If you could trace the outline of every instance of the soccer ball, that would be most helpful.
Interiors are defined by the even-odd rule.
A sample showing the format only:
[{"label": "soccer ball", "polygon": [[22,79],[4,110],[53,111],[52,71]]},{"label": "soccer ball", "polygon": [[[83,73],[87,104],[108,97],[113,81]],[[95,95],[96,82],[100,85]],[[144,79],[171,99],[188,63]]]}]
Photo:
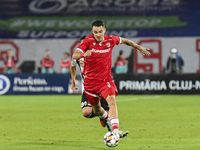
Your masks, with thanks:
[{"label": "soccer ball", "polygon": [[120,142],[120,138],[118,133],[109,131],[109,132],[106,133],[104,137],[104,141],[107,146],[109,147],[113,147],[117,146]]}]

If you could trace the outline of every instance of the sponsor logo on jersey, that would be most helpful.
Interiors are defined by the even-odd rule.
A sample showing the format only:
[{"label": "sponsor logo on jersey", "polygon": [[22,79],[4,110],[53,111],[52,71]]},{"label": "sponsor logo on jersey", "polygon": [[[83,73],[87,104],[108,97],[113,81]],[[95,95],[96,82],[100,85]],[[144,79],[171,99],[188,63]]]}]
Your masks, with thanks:
[{"label": "sponsor logo on jersey", "polygon": [[106,53],[110,51],[111,49],[109,47],[108,49],[100,50],[92,49],[92,52],[99,53]]}]

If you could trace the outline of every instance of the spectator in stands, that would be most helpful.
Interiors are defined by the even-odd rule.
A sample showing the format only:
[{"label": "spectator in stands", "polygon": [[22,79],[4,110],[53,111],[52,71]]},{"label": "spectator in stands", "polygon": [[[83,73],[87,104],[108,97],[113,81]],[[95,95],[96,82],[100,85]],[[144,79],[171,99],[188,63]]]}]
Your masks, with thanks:
[{"label": "spectator in stands", "polygon": [[4,61],[4,73],[9,74],[13,74],[18,72],[17,59],[17,58],[13,56],[13,52],[10,48],[8,51],[7,49],[7,56]]},{"label": "spectator in stands", "polygon": [[53,58],[50,57],[50,51],[48,48],[45,53],[45,57],[42,58],[41,63],[41,73],[44,74],[53,74],[54,73],[54,69],[53,66],[54,68],[54,63]]},{"label": "spectator in stands", "polygon": [[71,60],[69,56],[69,53],[65,52],[64,55],[64,59],[61,59],[60,69],[62,74],[66,74],[71,72],[70,71]]},{"label": "spectator in stands", "polygon": [[127,62],[125,55],[124,57],[123,52],[121,49],[117,57],[114,62],[115,73],[117,74],[126,73],[127,73],[127,69],[128,61]]},{"label": "spectator in stands", "polygon": [[171,54],[168,59],[167,62],[167,73],[183,73],[184,62],[182,58],[178,53],[178,50],[176,48],[172,48],[171,50]]}]

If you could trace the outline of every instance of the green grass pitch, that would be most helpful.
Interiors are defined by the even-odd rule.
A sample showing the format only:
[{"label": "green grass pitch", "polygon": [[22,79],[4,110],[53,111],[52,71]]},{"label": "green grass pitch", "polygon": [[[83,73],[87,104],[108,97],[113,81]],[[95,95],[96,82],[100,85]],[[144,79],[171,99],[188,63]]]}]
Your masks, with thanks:
[{"label": "green grass pitch", "polygon": [[[3,150],[106,150],[110,148],[105,145],[102,138],[108,129],[101,127],[98,118],[89,119],[82,117],[80,103],[81,95],[73,95],[71,96],[0,96],[0,149]],[[120,126],[120,130],[127,130],[131,133],[125,139],[121,139],[120,144],[113,149],[124,150],[200,150],[200,95],[121,95],[116,97],[118,107]]]}]

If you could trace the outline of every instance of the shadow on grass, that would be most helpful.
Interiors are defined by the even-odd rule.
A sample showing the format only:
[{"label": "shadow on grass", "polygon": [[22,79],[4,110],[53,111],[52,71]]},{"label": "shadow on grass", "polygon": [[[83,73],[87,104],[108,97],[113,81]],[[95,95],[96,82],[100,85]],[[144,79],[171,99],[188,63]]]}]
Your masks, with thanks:
[{"label": "shadow on grass", "polygon": [[87,150],[91,149],[100,150],[105,150],[109,148],[103,143],[105,142],[100,143],[99,141],[79,141],[75,141],[59,140],[50,140],[42,139],[34,140],[28,139],[26,140],[21,140],[21,142],[19,141],[14,145],[22,146],[23,144],[23,148],[26,144],[27,145],[30,147],[32,147],[32,146],[36,148],[37,147],[43,146],[47,148],[48,150],[49,148],[53,149],[53,146],[55,149],[63,148],[76,150],[74,149],[87,149]]}]

